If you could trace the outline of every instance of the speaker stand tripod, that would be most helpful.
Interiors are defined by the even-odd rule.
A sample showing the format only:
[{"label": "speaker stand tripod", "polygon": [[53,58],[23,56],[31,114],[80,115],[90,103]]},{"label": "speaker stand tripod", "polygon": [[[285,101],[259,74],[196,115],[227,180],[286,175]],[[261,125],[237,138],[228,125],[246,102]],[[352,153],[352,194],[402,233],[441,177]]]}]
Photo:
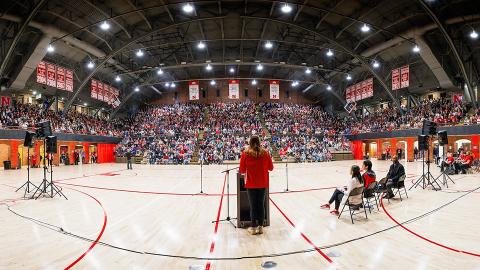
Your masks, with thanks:
[{"label": "speaker stand tripod", "polygon": [[[222,171],[222,173],[226,173],[227,181],[227,217],[224,219],[223,219],[216,221],[212,221],[212,223],[223,222],[228,222],[235,228],[237,228],[237,226],[231,221],[236,219],[238,218],[234,218],[230,217],[229,208],[230,195],[229,188],[229,172],[232,170],[237,169],[240,167],[235,167],[235,168],[224,170],[226,171]],[[238,190],[237,192],[239,192]]]},{"label": "speaker stand tripod", "polygon": [[[424,152],[426,151],[427,153],[427,161],[425,162],[425,153],[423,153],[422,158],[422,177],[421,175],[414,184],[409,190],[410,190],[417,187],[421,184],[422,189],[426,189],[429,185],[436,191],[441,190],[441,186],[440,185],[433,176],[430,171],[430,159],[429,150],[427,147],[427,150],[423,150]],[[425,172],[425,163],[428,163],[427,164],[427,172]],[[437,186],[433,185],[436,184]]]},{"label": "speaker stand tripod", "polygon": [[[38,190],[38,187],[31,182],[30,179],[30,146],[28,146],[27,153],[27,182],[26,182],[15,191],[16,192],[17,192],[24,187],[25,187],[24,196],[22,197],[26,198],[26,194],[31,193],[29,192],[33,191],[33,187],[37,188]],[[32,190],[31,188],[30,186],[32,186]]]}]

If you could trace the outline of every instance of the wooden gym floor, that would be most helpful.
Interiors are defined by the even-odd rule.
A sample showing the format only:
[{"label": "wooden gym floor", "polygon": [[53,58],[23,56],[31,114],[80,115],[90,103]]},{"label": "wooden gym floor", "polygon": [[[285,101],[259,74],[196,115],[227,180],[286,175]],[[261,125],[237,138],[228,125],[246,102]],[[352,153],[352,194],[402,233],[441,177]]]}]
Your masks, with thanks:
[{"label": "wooden gym floor", "polygon": [[[273,261],[277,264],[276,269],[480,269],[480,174],[451,176],[456,184],[449,183],[450,188],[439,191],[416,189],[409,190],[409,199],[384,201],[380,209],[368,214],[368,221],[363,215],[356,216],[353,226],[347,213],[338,219],[318,207],[328,200],[335,186],[343,185],[352,164],[360,164],[361,161],[339,161],[330,163],[290,164],[288,168],[290,193],[282,193],[286,186],[285,164],[277,164],[271,176],[271,224],[262,236],[252,236],[242,229],[236,229],[228,223],[222,222],[216,226],[212,221],[227,216],[227,197],[224,176],[220,173],[227,165],[203,166],[204,190],[208,195],[196,195],[200,190],[200,166],[161,166],[135,165],[133,170],[124,170],[126,164],[106,164],[54,167],[54,179],[68,198],[41,198],[37,200],[22,200],[22,192],[14,193],[15,189],[26,181],[26,170],[14,171],[0,171],[0,269],[190,269],[261,269],[262,262]],[[421,173],[421,162],[402,164],[406,165],[408,189]],[[391,162],[373,160],[378,179],[384,176]],[[42,178],[42,169],[31,169],[31,177],[36,185]],[[236,197],[232,194],[230,202],[230,216],[236,216]],[[236,192],[236,178],[233,174],[230,179],[231,194]],[[437,176],[440,170],[433,166],[432,173]],[[190,257],[213,258],[208,260]]]}]

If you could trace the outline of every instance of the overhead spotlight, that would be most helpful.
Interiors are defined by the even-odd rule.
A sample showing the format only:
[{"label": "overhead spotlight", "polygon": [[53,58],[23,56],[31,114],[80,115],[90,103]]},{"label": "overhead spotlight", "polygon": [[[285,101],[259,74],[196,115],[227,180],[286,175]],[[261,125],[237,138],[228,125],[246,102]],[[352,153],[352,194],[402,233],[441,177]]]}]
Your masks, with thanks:
[{"label": "overhead spotlight", "polygon": [[348,73],[346,78],[348,81],[352,80],[352,76],[351,78],[350,73],[349,75]]},{"label": "overhead spotlight", "polygon": [[210,71],[214,68],[209,64],[207,64],[206,69],[208,71]]},{"label": "overhead spotlight", "polygon": [[291,85],[293,86],[291,87],[295,87],[298,86],[299,82],[298,84],[298,81],[293,81]]},{"label": "overhead spotlight", "polygon": [[215,84],[216,86],[216,81],[215,80],[211,80],[210,83],[210,85],[214,86]]},{"label": "overhead spotlight", "polygon": [[167,88],[170,87],[170,83],[168,82],[166,82],[165,84],[165,88],[166,86]]},{"label": "overhead spotlight", "polygon": [[472,30],[472,32],[470,34],[470,38],[475,39],[479,38],[478,37],[478,33],[474,30]]},{"label": "overhead spotlight", "polygon": [[139,87],[135,87],[134,90],[135,92],[139,92],[140,91]]},{"label": "overhead spotlight", "polygon": [[117,82],[120,82],[121,81],[121,77],[117,75],[115,78],[116,83]]},{"label": "overhead spotlight", "polygon": [[310,68],[307,68],[305,71],[306,74],[311,74],[311,72],[312,72]]},{"label": "overhead spotlight", "polygon": [[329,85],[328,84],[326,88],[328,91],[332,90],[332,87]]},{"label": "overhead spotlight", "polygon": [[87,103],[82,104],[85,106],[86,106],[89,104]]},{"label": "overhead spotlight", "polygon": [[361,27],[361,31],[365,33],[365,32],[369,32],[370,30],[370,26],[369,26],[366,24],[365,24]]},{"label": "overhead spotlight", "polygon": [[326,54],[328,57],[332,57],[334,54],[332,50],[330,49],[329,49]]},{"label": "overhead spotlight", "polygon": [[55,49],[50,43],[47,48],[47,52],[51,53],[54,52]]},{"label": "overhead spotlight", "polygon": [[189,13],[193,12],[194,8],[193,5],[189,4],[191,3],[186,3],[182,8],[184,12]]},{"label": "overhead spotlight", "polygon": [[417,53],[420,52],[420,47],[417,45],[415,45],[413,49],[413,52]]},{"label": "overhead spotlight", "polygon": [[375,68],[379,68],[380,67],[380,63],[378,61],[374,60],[372,64],[373,67]]},{"label": "overhead spotlight", "polygon": [[258,64],[257,66],[257,70],[260,71],[264,70],[263,69],[263,65],[262,64]]},{"label": "overhead spotlight", "polygon": [[136,56],[139,57],[143,57],[144,55],[144,54],[143,50],[139,49],[136,53]]},{"label": "overhead spotlight", "polygon": [[158,69],[157,72],[158,75],[162,75],[164,73],[162,69]]},{"label": "overhead spotlight", "polygon": [[267,41],[264,45],[264,46],[266,49],[270,49],[274,46],[273,45],[270,41]]},{"label": "overhead spotlight", "polygon": [[176,85],[173,81],[170,85],[171,88],[175,88],[176,86]]},{"label": "overhead spotlight", "polygon": [[251,84],[253,85],[257,85],[257,81],[256,80],[252,80]]},{"label": "overhead spotlight", "polygon": [[105,31],[109,29],[110,29],[110,25],[107,21],[103,21],[101,25],[100,26],[101,29]]},{"label": "overhead spotlight", "polygon": [[284,13],[290,13],[292,11],[292,7],[286,3],[281,7],[281,11]]},{"label": "overhead spotlight", "polygon": [[87,68],[92,69],[94,68],[95,64],[94,65],[93,61],[89,61],[87,65]]},{"label": "overhead spotlight", "polygon": [[234,73],[235,71],[235,70],[232,66],[229,70],[230,73]]},{"label": "overhead spotlight", "polygon": [[35,91],[33,91],[32,94],[35,95],[38,93]]},{"label": "overhead spotlight", "polygon": [[206,46],[207,45],[203,42],[201,41],[197,44],[197,48],[200,49],[204,49]]}]

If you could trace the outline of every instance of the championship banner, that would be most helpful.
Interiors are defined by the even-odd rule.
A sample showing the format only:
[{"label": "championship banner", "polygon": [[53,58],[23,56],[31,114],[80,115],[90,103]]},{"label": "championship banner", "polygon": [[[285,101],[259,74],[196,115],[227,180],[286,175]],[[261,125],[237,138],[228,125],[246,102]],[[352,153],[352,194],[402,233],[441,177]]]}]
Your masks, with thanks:
[{"label": "championship banner", "polygon": [[98,100],[103,101],[104,101],[104,95],[103,86],[102,82],[97,82],[98,99]]},{"label": "championship banner", "polygon": [[106,84],[103,85],[104,91],[104,101],[108,104],[110,105],[111,103],[111,93],[110,86]]},{"label": "championship banner", "polygon": [[400,69],[397,68],[397,69],[392,70],[392,74],[391,78],[392,82],[392,90],[396,90],[400,89]]},{"label": "championship banner", "polygon": [[47,64],[47,85],[52,87],[56,87],[56,67],[54,64],[48,63]]},{"label": "championship banner", "polygon": [[239,81],[237,80],[229,80],[229,99],[239,99]]},{"label": "championship banner", "polygon": [[367,89],[368,81],[366,80],[358,84],[361,84],[361,99],[364,99],[368,97],[368,93]]},{"label": "championship banner", "polygon": [[401,78],[401,86],[399,87],[404,88],[409,87],[409,65],[407,65],[400,68]]},{"label": "championship banner", "polygon": [[46,84],[47,79],[46,68],[46,63],[42,61],[37,65],[37,83]]},{"label": "championship banner", "polygon": [[359,83],[355,84],[355,101],[358,101],[362,99],[362,83]]},{"label": "championship banner", "polygon": [[62,67],[57,67],[56,78],[56,87],[61,90],[65,90],[65,69]]},{"label": "championship banner", "polygon": [[372,97],[373,95],[373,89],[374,87],[373,78],[371,78],[367,80],[367,97]]},{"label": "championship banner", "polygon": [[270,99],[274,99],[278,100],[279,98],[279,81],[274,80],[270,80],[269,82],[270,88]]},{"label": "championship banner", "polygon": [[91,98],[97,99],[98,97],[97,81],[92,79],[91,82]]},{"label": "championship banner", "polygon": [[199,82],[197,81],[189,81],[189,100],[199,100]]},{"label": "championship banner", "polygon": [[346,102],[351,102],[351,88],[349,87],[347,87],[345,93]]},{"label": "championship banner", "polygon": [[11,97],[7,96],[1,96],[1,105],[2,107],[6,107],[11,106]]},{"label": "championship banner", "polygon": [[68,69],[66,69],[65,76],[65,90],[72,92],[73,92],[73,71]]}]

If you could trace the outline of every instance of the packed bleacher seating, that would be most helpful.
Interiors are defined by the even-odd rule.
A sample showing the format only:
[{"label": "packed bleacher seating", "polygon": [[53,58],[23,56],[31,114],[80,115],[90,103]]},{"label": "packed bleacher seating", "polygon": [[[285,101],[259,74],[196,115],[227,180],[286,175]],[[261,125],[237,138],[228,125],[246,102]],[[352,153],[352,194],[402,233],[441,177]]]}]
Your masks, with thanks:
[{"label": "packed bleacher seating", "polygon": [[351,121],[351,125],[348,125],[345,131],[348,134],[353,134],[373,132],[389,131],[401,129],[407,129],[420,128],[424,119],[436,122],[441,125],[472,124],[479,124],[479,115],[466,117],[469,108],[463,103],[453,101],[445,98],[440,99],[424,100],[419,105],[408,109],[402,107],[403,113],[401,113],[393,107],[384,108],[372,113],[365,117],[360,121]]},{"label": "packed bleacher seating", "polygon": [[36,123],[47,120],[51,122],[53,131],[59,133],[69,133],[110,136],[117,136],[121,135],[121,129],[116,126],[115,121],[110,122],[97,116],[98,117],[79,113],[74,111],[70,111],[64,114],[62,111],[46,110],[43,105],[39,105],[15,103],[13,106],[8,106],[0,107],[0,128],[5,129],[29,129],[34,127]]}]

